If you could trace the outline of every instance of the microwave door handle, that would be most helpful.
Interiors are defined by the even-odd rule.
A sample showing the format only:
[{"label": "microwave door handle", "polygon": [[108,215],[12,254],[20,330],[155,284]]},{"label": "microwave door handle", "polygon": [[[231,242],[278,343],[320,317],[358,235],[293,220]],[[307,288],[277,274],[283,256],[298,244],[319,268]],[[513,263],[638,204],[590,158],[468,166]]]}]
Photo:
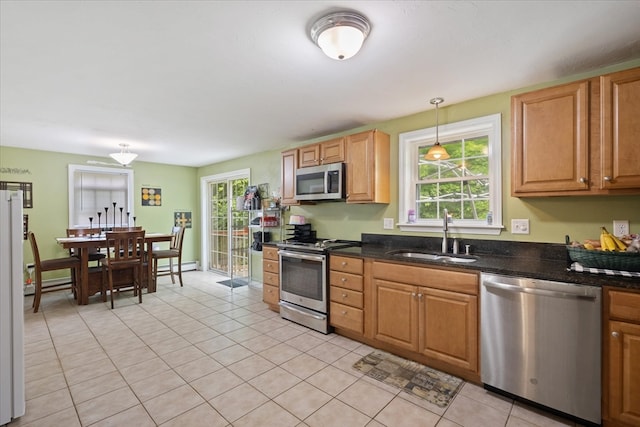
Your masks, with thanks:
[{"label": "microwave door handle", "polygon": [[324,194],[328,194],[329,190],[329,185],[330,175],[328,171],[325,171],[324,174]]}]

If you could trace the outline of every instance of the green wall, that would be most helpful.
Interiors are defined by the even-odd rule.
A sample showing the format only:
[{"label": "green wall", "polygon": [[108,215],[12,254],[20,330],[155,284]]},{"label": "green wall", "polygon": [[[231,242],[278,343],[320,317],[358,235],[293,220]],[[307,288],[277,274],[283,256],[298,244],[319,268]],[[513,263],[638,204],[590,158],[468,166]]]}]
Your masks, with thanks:
[{"label": "green wall", "polygon": [[[86,165],[87,160],[107,161],[106,159],[53,152],[7,147],[3,145],[0,149],[0,180],[8,181],[33,182],[33,208],[24,209],[24,213],[29,216],[29,230],[35,233],[42,259],[68,256],[66,251],[55,242],[55,237],[64,236],[68,225],[68,164]],[[172,226],[175,211],[191,211],[194,225],[199,224],[199,213],[197,209],[197,194],[194,190],[197,168],[138,162],[134,162],[131,167],[134,171],[134,211],[136,218],[136,225],[141,225],[149,232],[169,232]],[[197,226],[186,230],[183,251],[184,262],[199,260],[199,241],[193,237],[199,233]],[[162,205],[154,207],[141,206],[141,190],[143,186],[162,188]],[[33,258],[30,246],[25,240],[24,249],[24,263],[32,262]],[[59,277],[59,273],[54,272],[46,274],[44,278]],[[28,173],[15,173],[18,171],[28,171]],[[97,225],[97,218],[93,223]]]},{"label": "green wall", "polygon": [[[320,236],[359,239],[362,233],[375,233],[405,235],[435,235],[431,233],[404,233],[397,230],[384,230],[382,226],[383,218],[389,217],[398,222],[398,135],[402,133],[435,125],[435,110],[425,112],[369,125],[283,147],[277,150],[262,152],[256,146],[256,154],[204,167],[195,168],[138,162],[132,163],[135,179],[135,211],[138,223],[150,232],[167,231],[172,225],[174,211],[192,211],[193,228],[186,231],[183,257],[187,261],[200,261],[200,181],[201,177],[250,168],[252,184],[269,183],[272,190],[280,188],[280,152],[286,149],[364,130],[377,128],[391,135],[391,203],[387,205],[352,205],[340,202],[292,208],[285,215],[295,214],[306,215]],[[510,99],[513,94],[629,68],[640,66],[640,59],[547,83],[484,97],[453,105],[444,104],[439,111],[441,124],[497,113],[502,115],[503,221],[508,228],[512,218],[530,218],[531,235],[513,235],[506,230],[491,239],[539,242],[564,242],[565,233],[578,240],[597,237],[601,224],[610,227],[613,219],[628,219],[632,233],[640,233],[640,196],[585,196],[519,199],[510,196]],[[106,160],[99,158],[44,151],[19,149],[5,146],[8,141],[0,141],[0,165],[1,169],[26,169],[30,174],[0,173],[0,180],[33,182],[34,188],[34,208],[24,210],[29,215],[30,229],[36,232],[43,257],[65,256],[65,252],[55,244],[54,238],[64,232],[68,223],[67,164],[86,164],[87,160]],[[161,187],[163,202],[161,207],[141,207],[140,190],[142,186]],[[261,280],[261,254],[253,253],[253,279]],[[32,259],[30,248],[25,244],[25,263]],[[477,235],[469,235],[468,238],[484,238]],[[446,89],[437,95],[446,96]]]}]

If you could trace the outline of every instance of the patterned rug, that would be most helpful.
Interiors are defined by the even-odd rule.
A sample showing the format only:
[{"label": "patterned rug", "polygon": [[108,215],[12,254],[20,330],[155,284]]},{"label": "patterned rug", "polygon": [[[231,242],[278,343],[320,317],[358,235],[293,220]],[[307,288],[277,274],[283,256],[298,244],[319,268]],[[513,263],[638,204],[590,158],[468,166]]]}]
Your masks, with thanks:
[{"label": "patterned rug", "polygon": [[357,370],[363,372],[367,376],[401,389],[416,396],[424,399],[440,407],[446,407],[463,384],[463,380],[454,376],[447,374],[412,361],[407,360],[382,351],[376,350],[358,361],[352,366]]}]

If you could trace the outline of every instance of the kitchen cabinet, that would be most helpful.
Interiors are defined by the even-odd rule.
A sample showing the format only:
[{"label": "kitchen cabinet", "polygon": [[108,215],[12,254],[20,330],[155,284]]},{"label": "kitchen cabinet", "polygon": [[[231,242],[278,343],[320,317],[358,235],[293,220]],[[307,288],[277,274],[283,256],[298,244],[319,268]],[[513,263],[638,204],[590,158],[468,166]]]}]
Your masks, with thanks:
[{"label": "kitchen cabinet", "polygon": [[605,288],[605,312],[603,376],[603,420],[605,426],[620,426],[627,427],[640,426],[640,293],[608,288]]},{"label": "kitchen cabinet", "polygon": [[298,149],[291,149],[281,153],[281,205],[287,206],[288,205],[298,205],[299,203],[295,198],[296,181],[295,180],[295,173],[298,166]]},{"label": "kitchen cabinet", "polygon": [[330,287],[330,324],[335,327],[349,330],[360,335],[364,334],[364,284],[363,274],[364,272],[362,259],[330,255],[329,259],[330,269],[329,281]]},{"label": "kitchen cabinet", "polygon": [[640,194],[640,121],[636,118],[640,107],[640,67],[619,72],[517,95],[512,98],[511,106],[512,122],[512,197],[584,195],[629,194]]},{"label": "kitchen cabinet", "polygon": [[372,266],[373,299],[373,335],[374,339],[404,350],[420,353],[431,360],[436,360],[457,367],[474,374],[479,374],[478,355],[478,274],[376,261]]},{"label": "kitchen cabinet", "polygon": [[345,137],[346,167],[347,180],[346,185],[346,203],[390,203],[390,184],[389,180],[390,170],[389,160],[390,150],[390,144],[389,135],[377,130],[371,130]]},{"label": "kitchen cabinet", "polygon": [[315,144],[305,146],[298,149],[299,165],[301,167],[305,167],[316,166],[324,164],[337,163],[345,161],[345,137],[340,137],[334,139]]},{"label": "kitchen cabinet", "polygon": [[263,246],[263,301],[268,305],[270,309],[279,312],[279,289],[280,285],[279,278],[279,265],[278,248],[274,246]]}]

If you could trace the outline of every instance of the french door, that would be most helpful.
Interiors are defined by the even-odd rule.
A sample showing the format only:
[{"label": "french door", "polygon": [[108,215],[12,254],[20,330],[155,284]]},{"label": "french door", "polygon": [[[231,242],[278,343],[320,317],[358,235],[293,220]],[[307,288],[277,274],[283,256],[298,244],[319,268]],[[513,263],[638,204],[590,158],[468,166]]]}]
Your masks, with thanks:
[{"label": "french door", "polygon": [[242,209],[242,205],[238,206],[237,200],[244,197],[244,193],[249,183],[249,171],[239,171],[234,173],[207,177],[202,180],[202,192],[207,194],[202,201],[206,200],[206,212],[203,212],[203,218],[206,218],[205,231],[203,238],[203,254],[206,254],[206,269],[234,278],[239,277],[249,277],[249,251],[250,245],[248,217],[248,213]]}]

